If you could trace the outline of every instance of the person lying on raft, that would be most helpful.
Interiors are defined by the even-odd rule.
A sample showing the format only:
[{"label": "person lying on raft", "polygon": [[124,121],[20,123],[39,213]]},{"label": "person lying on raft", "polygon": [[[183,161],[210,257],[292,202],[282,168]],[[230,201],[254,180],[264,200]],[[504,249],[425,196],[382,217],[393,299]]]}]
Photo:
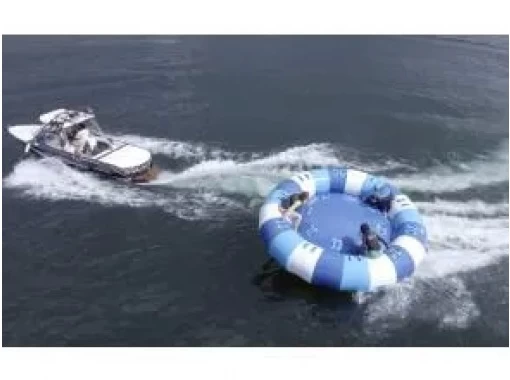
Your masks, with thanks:
[{"label": "person lying on raft", "polygon": [[300,192],[302,193],[292,195],[288,198],[283,200],[281,206],[279,206],[279,209],[282,214],[282,216],[286,219],[293,225],[296,230],[301,222],[302,217],[299,213],[295,211],[298,207],[302,206],[309,198],[309,192]]},{"label": "person lying on raft", "polygon": [[376,258],[383,254],[381,244],[378,242],[382,242],[387,248],[387,243],[378,235],[372,231],[367,223],[363,223],[361,226],[362,243],[362,247],[365,255],[371,258]]},{"label": "person lying on raft", "polygon": [[376,188],[374,192],[364,200],[368,205],[377,209],[383,213],[389,212],[393,198],[392,192],[389,186],[383,186]]}]

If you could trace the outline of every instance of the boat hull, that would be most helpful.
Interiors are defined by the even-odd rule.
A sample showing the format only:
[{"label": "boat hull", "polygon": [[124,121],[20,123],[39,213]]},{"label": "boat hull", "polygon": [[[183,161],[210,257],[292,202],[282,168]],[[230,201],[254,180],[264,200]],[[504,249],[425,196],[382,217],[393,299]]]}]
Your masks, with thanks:
[{"label": "boat hull", "polygon": [[95,173],[103,177],[119,180],[129,181],[135,183],[142,183],[149,182],[156,179],[160,171],[158,167],[151,162],[148,168],[132,173],[127,174],[122,172],[112,165],[107,164],[81,156],[74,155],[70,153],[59,151],[49,147],[31,146],[28,152],[40,158],[54,158],[58,159],[70,167],[82,171]]}]

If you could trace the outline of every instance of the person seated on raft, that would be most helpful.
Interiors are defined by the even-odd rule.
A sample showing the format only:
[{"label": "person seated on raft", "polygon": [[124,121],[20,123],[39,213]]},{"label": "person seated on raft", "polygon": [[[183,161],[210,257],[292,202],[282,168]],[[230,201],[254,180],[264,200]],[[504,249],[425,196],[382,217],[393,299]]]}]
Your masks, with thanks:
[{"label": "person seated on raft", "polygon": [[383,253],[380,241],[387,247],[386,243],[381,237],[371,230],[367,223],[363,223],[360,228],[362,237],[362,247],[365,255],[371,258],[377,258]]},{"label": "person seated on raft", "polygon": [[389,212],[393,198],[392,192],[389,186],[380,186],[375,189],[373,193],[364,200],[368,205],[377,209],[383,213]]},{"label": "person seated on raft", "polygon": [[292,195],[288,198],[284,199],[279,207],[280,212],[281,212],[283,217],[289,221],[293,225],[296,230],[301,222],[302,218],[300,214],[295,211],[298,207],[302,206],[309,198],[309,192],[300,192],[302,193]]}]

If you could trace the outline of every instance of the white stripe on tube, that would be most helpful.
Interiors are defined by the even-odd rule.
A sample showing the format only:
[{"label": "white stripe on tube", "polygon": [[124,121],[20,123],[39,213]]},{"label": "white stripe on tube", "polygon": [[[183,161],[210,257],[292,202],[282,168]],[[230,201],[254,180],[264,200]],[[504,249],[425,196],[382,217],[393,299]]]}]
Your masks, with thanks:
[{"label": "white stripe on tube", "polygon": [[291,177],[291,181],[292,180],[297,183],[301,190],[301,191],[305,191],[309,193],[311,199],[314,195],[315,197],[316,190],[316,186],[315,181],[311,172],[307,171],[303,171],[303,172],[298,173]]},{"label": "white stripe on tube", "polygon": [[389,285],[393,284],[397,282],[397,275],[396,270],[394,265],[390,259],[386,254],[382,254],[382,255],[376,258],[367,258],[368,268],[370,276],[370,290],[374,290],[381,286]]},{"label": "white stripe on tube", "polygon": [[355,196],[359,196],[363,185],[367,177],[367,173],[352,169],[348,169],[346,179],[345,188],[344,192],[351,195]]},{"label": "white stripe on tube", "polygon": [[283,217],[279,209],[279,207],[278,203],[269,203],[262,206],[259,213],[259,228],[267,221],[271,219]]},{"label": "white stripe on tube", "polygon": [[408,235],[402,235],[393,240],[392,244],[400,247],[404,249],[408,252],[412,259],[414,263],[415,269],[423,259],[426,253],[425,248],[422,243],[413,237]]},{"label": "white stripe on tube", "polygon": [[297,246],[292,252],[288,260],[286,269],[290,272],[295,274],[309,283],[311,283],[315,267],[323,251],[323,249],[311,243],[305,241]]},{"label": "white stripe on tube", "polygon": [[411,209],[417,209],[413,202],[411,201],[407,195],[403,194],[399,194],[398,196],[397,194],[391,203],[391,207],[390,210],[388,214],[389,218],[391,219],[398,213],[404,210]]}]

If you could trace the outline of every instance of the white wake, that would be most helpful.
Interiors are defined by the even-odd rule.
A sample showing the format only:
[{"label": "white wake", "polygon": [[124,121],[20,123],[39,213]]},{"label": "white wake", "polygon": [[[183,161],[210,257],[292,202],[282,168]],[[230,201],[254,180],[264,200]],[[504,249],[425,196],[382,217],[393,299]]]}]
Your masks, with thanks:
[{"label": "white wake", "polygon": [[[449,202],[441,200],[431,203],[420,203],[419,207],[424,217],[430,245],[428,254],[411,278],[395,286],[384,291],[382,295],[368,295],[364,301],[367,306],[367,313],[365,317],[367,331],[374,334],[385,335],[394,328],[398,328],[411,320],[433,321],[442,327],[464,328],[469,326],[481,313],[461,278],[462,273],[471,272],[499,262],[504,257],[508,257],[509,237],[508,202],[487,205],[480,201],[460,202]],[[386,328],[380,329],[381,323]],[[491,216],[497,213],[501,216]]]},{"label": "white wake", "polygon": [[455,165],[439,165],[431,168],[423,172],[402,176],[397,176],[391,180],[404,191],[409,190],[427,193],[436,193],[460,191],[481,186],[485,186],[509,181],[509,168],[508,141],[504,141],[499,148],[489,155],[473,161]]},{"label": "white wake", "polygon": [[[228,212],[249,211],[251,218],[267,194],[278,182],[298,170],[330,165],[344,165],[374,172],[409,167],[400,161],[388,160],[368,163],[341,148],[326,144],[315,144],[293,147],[270,153],[237,153],[202,144],[128,135],[121,138],[132,143],[143,146],[155,153],[189,162],[189,167],[179,172],[164,171],[159,179],[148,186],[130,186],[100,179],[93,175],[78,172],[54,160],[26,160],[18,163],[3,181],[6,188],[14,189],[22,196],[52,200],[69,200],[90,202],[107,206],[154,207],[186,220],[209,220],[228,216]],[[368,330],[380,331],[380,326],[397,327],[407,318],[435,320],[442,326],[467,327],[480,313],[469,291],[459,276],[463,273],[480,269],[497,262],[508,255],[508,199],[497,199],[492,203],[474,198],[464,202],[454,201],[439,196],[430,201],[416,201],[417,206],[423,214],[429,237],[430,253],[411,279],[375,297],[368,296],[366,322]],[[489,156],[451,166],[441,165],[407,175],[397,175],[390,179],[406,190],[438,193],[472,189],[508,181],[508,149],[504,147]],[[238,195],[250,199],[251,210],[239,203]],[[172,191],[171,197],[158,191],[158,186]],[[420,305],[425,299],[429,303],[426,314]]]},{"label": "white wake", "polygon": [[14,169],[3,181],[5,187],[19,190],[20,194],[33,198],[50,200],[54,201],[63,200],[83,201],[108,206],[147,207],[152,207],[161,209],[165,212],[186,220],[196,220],[221,217],[217,210],[242,209],[243,206],[228,198],[211,192],[201,191],[190,193],[174,193],[170,196],[165,196],[151,192],[145,189],[121,183],[117,183],[112,180],[102,180],[94,175],[77,171],[54,159],[30,160],[22,161],[16,165]]},{"label": "white wake", "polygon": [[342,165],[374,172],[402,168],[411,168],[408,164],[390,159],[386,159],[379,162],[365,162],[351,153],[342,152],[342,148],[323,143],[317,143],[301,146],[291,147],[278,152],[268,153],[235,153],[217,149],[206,148],[201,145],[196,145],[186,142],[179,142],[157,139],[128,136],[125,140],[142,146],[156,153],[163,154],[172,158],[186,158],[200,160],[181,172],[164,171],[157,180],[152,181],[150,185],[161,186],[170,186],[176,188],[195,188],[199,187],[231,194],[237,194],[258,199],[265,197],[278,182],[289,177],[297,171],[318,167]]}]

